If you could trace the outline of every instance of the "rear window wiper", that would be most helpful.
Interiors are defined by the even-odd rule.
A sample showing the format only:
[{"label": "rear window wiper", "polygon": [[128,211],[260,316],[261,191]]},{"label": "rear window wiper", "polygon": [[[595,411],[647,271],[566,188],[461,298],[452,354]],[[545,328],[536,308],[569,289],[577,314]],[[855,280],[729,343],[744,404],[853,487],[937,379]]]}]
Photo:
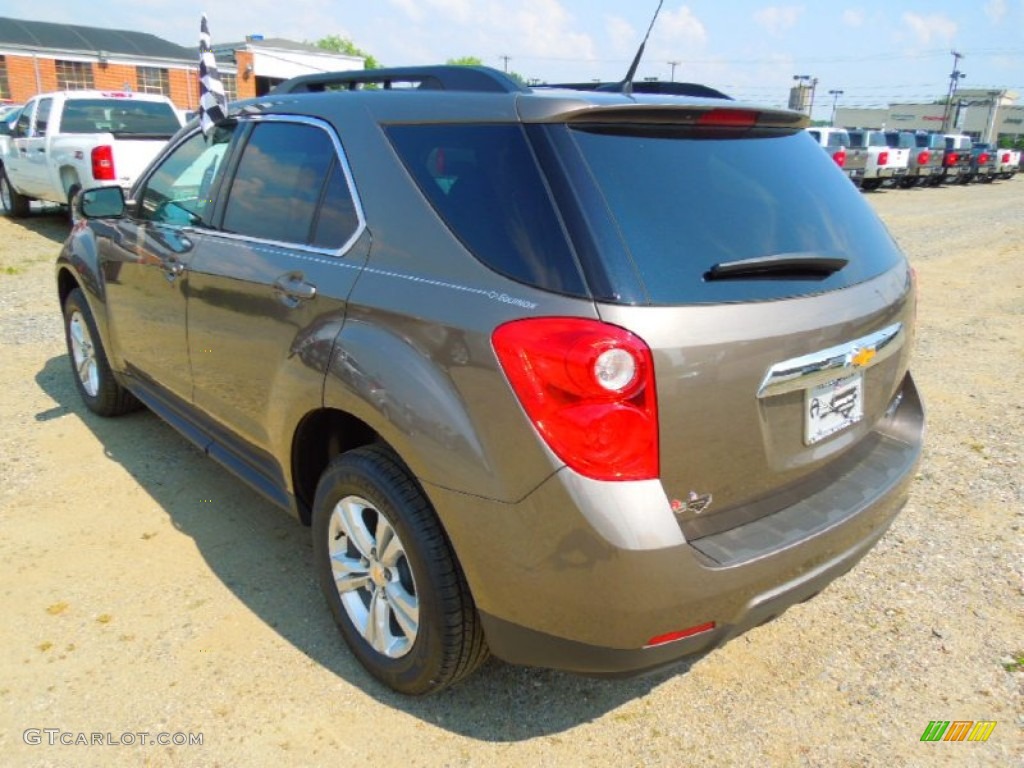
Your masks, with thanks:
[{"label": "rear window wiper", "polygon": [[753,279],[824,279],[844,268],[848,263],[847,258],[824,256],[808,253],[784,253],[775,255],[718,263],[712,266],[704,275],[704,280]]}]

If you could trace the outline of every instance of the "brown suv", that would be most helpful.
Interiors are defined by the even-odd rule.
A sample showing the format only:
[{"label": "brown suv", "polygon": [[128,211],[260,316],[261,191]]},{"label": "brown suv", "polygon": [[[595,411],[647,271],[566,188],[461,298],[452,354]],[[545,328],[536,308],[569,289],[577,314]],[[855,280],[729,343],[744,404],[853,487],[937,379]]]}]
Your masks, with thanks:
[{"label": "brown suv", "polygon": [[491,652],[505,660],[601,675],[647,670],[714,647],[815,593],[848,569],[878,540],[902,505],[921,449],[923,409],[908,369],[915,305],[913,273],[892,238],[836,165],[804,130],[805,116],[716,98],[524,88],[493,69],[435,67],[298,77],[256,102],[241,103],[206,137],[195,123],[178,134],[125,198],[117,187],[84,192],[78,203],[84,216],[58,257],[57,284],[77,386],[90,409],[111,416],[143,403],[252,486],[311,526],[318,576],[342,635],[367,670],[400,692],[438,691],[472,671]]}]

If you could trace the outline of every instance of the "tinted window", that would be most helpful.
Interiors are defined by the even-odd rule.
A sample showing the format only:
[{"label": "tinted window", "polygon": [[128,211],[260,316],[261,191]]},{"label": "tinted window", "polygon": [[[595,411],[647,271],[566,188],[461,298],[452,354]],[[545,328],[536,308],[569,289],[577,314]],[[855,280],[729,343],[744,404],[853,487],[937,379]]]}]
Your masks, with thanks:
[{"label": "tinted window", "polygon": [[213,208],[212,199],[223,171],[222,161],[234,131],[234,126],[228,125],[216,128],[208,138],[199,132],[179,145],[160,165],[146,181],[140,195],[139,218],[174,225],[208,225]]},{"label": "tinted window", "polygon": [[36,114],[36,125],[35,129],[36,135],[45,135],[47,131],[52,104],[52,99],[46,98],[39,101]]},{"label": "tinted window", "polygon": [[335,161],[332,171],[328,179],[319,213],[315,225],[312,244],[324,248],[337,249],[345,245],[358,228],[359,222],[354,202],[340,162]]},{"label": "tinted window", "polygon": [[915,145],[914,135],[906,132],[887,132],[885,135],[885,141],[890,148],[913,148]]},{"label": "tinted window", "polygon": [[[900,263],[900,253],[874,212],[835,164],[804,132],[786,135],[697,137],[683,132],[671,135],[660,129],[570,130],[614,218],[627,253],[653,304],[672,304],[764,299],[827,291],[869,279]],[[791,278],[706,281],[705,274],[718,263],[792,253],[838,256],[850,260],[846,267],[823,280]]]},{"label": "tinted window", "polygon": [[573,295],[587,294],[546,187],[520,125],[435,125],[431,126],[392,126],[387,134],[420,189],[455,234],[477,258],[497,272],[530,285]]},{"label": "tinted window", "polygon": [[96,133],[109,132],[120,137],[136,136],[171,137],[180,127],[180,123],[171,105],[164,102],[139,101],[132,99],[70,99],[65,103],[61,124],[61,131],[72,133]]},{"label": "tinted window", "polygon": [[843,147],[849,146],[850,138],[846,131],[834,131],[829,134],[828,142],[828,146],[832,148]]},{"label": "tinted window", "polygon": [[30,104],[21,112],[17,120],[15,131],[15,135],[21,137],[28,136],[31,123],[31,118],[35,108],[35,105]]},{"label": "tinted window", "polygon": [[228,198],[223,224],[226,231],[275,241],[306,244],[310,242],[315,211],[329,173],[335,161],[334,145],[326,132],[314,126],[296,123],[268,122],[256,124],[243,152]]}]

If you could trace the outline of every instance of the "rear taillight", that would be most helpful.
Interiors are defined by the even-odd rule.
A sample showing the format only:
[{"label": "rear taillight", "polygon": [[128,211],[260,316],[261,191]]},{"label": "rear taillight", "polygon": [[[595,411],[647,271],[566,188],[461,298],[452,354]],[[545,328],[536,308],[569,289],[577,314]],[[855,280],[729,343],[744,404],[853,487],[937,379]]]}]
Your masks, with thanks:
[{"label": "rear taillight", "polygon": [[879,153],[877,163],[880,166],[885,166],[888,162],[889,153],[887,151],[883,151]]},{"label": "rear taillight", "polygon": [[650,349],[642,339],[623,329],[594,320],[578,318],[532,318],[506,323],[495,330],[491,340],[501,366],[525,412],[550,449],[574,471],[596,480],[641,480],[659,477],[658,423],[653,364]]},{"label": "rear taillight", "polygon": [[108,145],[102,145],[94,148],[91,153],[92,175],[95,180],[111,181],[116,179],[113,156],[112,146]]},{"label": "rear taillight", "polygon": [[989,154],[984,152],[979,155],[978,160],[979,165],[987,164],[990,158]]},{"label": "rear taillight", "polygon": [[948,167],[957,164],[957,157],[956,153],[947,152],[944,157],[944,165]]},{"label": "rear taillight", "polygon": [[1009,153],[1004,153],[1001,158],[1001,164],[1008,164],[1011,162]]},{"label": "rear taillight", "polygon": [[930,158],[929,152],[925,150],[920,152],[917,157],[917,165],[926,165]]},{"label": "rear taillight", "polygon": [[841,149],[836,151],[832,156],[838,167],[843,168],[845,165],[847,155],[845,149]]}]

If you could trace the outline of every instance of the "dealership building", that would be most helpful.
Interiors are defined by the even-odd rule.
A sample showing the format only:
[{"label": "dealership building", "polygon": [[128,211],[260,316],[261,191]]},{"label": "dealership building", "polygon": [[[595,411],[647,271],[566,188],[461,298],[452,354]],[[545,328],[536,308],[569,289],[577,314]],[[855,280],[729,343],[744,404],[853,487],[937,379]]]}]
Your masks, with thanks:
[{"label": "dealership building", "polygon": [[[948,116],[949,131],[970,135],[975,139],[992,143],[1000,139],[1018,140],[1024,138],[1024,105],[1018,105],[1018,93],[1003,89],[961,89],[955,95]],[[850,128],[896,129],[942,131],[947,109],[945,103],[926,104],[892,104],[886,108],[869,109],[840,107],[836,109],[835,125]]]},{"label": "dealership building", "polygon": [[[183,111],[198,108],[198,18],[195,48],[184,47],[147,33],[84,26],[22,20],[0,17],[0,103],[22,103],[38,93],[62,90],[95,89],[165,94]],[[240,42],[213,46],[226,92],[231,100],[255,97],[266,93],[276,84],[296,75],[364,68],[364,59],[321,49],[302,43],[253,35]]]}]

